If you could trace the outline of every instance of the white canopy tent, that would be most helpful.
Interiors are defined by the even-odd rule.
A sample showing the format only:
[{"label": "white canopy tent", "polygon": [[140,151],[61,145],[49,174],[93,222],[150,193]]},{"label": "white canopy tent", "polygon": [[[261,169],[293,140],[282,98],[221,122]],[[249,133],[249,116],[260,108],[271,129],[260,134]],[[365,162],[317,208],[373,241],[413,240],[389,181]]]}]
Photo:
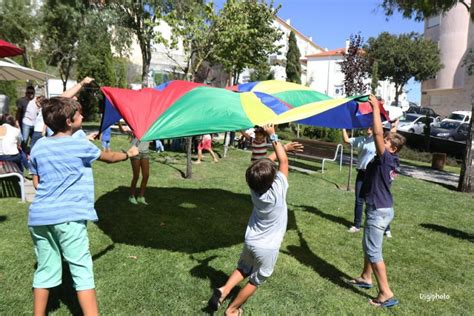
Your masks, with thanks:
[{"label": "white canopy tent", "polygon": [[13,63],[2,60],[0,60],[0,80],[32,80],[45,81],[49,78],[54,76],[47,73],[42,72],[32,69]]}]

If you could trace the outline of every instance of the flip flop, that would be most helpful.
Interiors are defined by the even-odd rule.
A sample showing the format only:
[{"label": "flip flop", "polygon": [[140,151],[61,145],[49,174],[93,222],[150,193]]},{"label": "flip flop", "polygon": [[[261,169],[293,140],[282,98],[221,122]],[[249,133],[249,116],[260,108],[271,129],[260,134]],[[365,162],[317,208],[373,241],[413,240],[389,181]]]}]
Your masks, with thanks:
[{"label": "flip flop", "polygon": [[369,300],[369,303],[372,305],[379,307],[384,307],[389,308],[394,306],[399,305],[399,301],[393,297],[390,298],[384,301],[380,301],[377,299],[373,299]]},{"label": "flip flop", "polygon": [[369,289],[373,287],[373,285],[364,281],[360,278],[356,278],[349,281],[349,284],[356,286],[360,288]]},{"label": "flip flop", "polygon": [[217,288],[215,288],[211,297],[208,302],[208,306],[214,311],[217,311],[220,306],[222,302],[221,298],[222,296],[222,292]]}]

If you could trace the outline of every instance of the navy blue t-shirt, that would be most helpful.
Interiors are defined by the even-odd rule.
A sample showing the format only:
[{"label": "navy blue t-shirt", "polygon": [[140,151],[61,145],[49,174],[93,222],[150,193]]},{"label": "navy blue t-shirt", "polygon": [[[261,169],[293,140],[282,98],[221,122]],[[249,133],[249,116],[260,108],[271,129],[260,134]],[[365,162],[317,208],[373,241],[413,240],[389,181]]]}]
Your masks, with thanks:
[{"label": "navy blue t-shirt", "polygon": [[389,208],[393,206],[393,199],[390,190],[391,185],[396,175],[399,168],[399,157],[397,154],[393,154],[386,150],[381,156],[375,156],[373,160],[367,165],[365,176],[361,191],[360,196],[365,199],[366,203],[374,205],[377,208]]}]

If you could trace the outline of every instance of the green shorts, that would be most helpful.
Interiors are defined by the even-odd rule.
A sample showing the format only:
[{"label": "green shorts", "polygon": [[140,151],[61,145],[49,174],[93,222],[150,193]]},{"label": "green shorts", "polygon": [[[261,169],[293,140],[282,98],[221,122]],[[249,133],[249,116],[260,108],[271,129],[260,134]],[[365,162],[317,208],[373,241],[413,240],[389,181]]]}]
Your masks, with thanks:
[{"label": "green shorts", "polygon": [[62,281],[62,260],[61,255],[68,262],[73,281],[74,288],[78,291],[91,289],[95,288],[93,270],[92,258],[89,249],[89,244],[87,230],[86,221],[79,221],[75,222],[70,222],[53,225],[39,226],[30,226],[29,229],[34,245],[38,265],[34,275],[33,284],[33,288],[51,288],[60,285]]}]

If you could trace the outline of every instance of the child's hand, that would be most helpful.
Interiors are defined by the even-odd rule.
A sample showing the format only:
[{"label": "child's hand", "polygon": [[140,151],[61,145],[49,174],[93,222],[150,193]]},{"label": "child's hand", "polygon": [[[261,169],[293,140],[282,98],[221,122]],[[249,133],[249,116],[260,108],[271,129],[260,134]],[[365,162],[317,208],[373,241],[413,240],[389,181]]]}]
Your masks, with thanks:
[{"label": "child's hand", "polygon": [[304,148],[304,147],[301,143],[297,142],[290,142],[292,143],[285,144],[284,147],[287,153],[288,152],[302,152]]},{"label": "child's hand", "polygon": [[90,77],[86,77],[79,83],[82,85],[90,84],[91,82],[95,80],[95,79]]},{"label": "child's hand", "polygon": [[273,124],[267,124],[263,126],[263,128],[265,132],[268,136],[270,136],[274,134],[275,134],[275,129]]},{"label": "child's hand", "polygon": [[369,103],[373,109],[377,108],[378,110],[379,102],[376,97],[372,94],[369,97]]},{"label": "child's hand", "polygon": [[98,132],[94,132],[89,134],[88,133],[87,137],[89,141],[94,141],[96,138],[97,140]]},{"label": "child's hand", "polygon": [[129,157],[134,157],[138,155],[139,153],[138,147],[136,146],[132,146],[131,148],[127,150],[127,153]]}]

